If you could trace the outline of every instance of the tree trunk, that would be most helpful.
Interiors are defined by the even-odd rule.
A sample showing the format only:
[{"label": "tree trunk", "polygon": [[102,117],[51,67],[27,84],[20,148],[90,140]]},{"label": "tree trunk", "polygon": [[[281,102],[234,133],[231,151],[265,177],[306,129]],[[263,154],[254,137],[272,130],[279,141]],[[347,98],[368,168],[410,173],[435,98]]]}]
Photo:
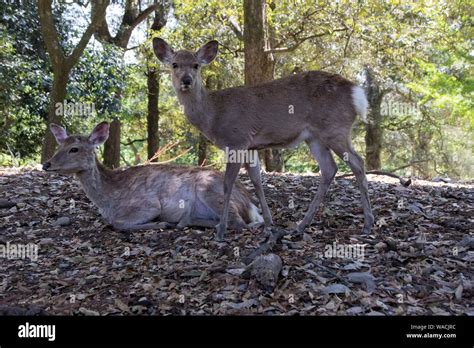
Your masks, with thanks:
[{"label": "tree trunk", "polygon": [[365,125],[366,131],[365,139],[366,149],[366,164],[367,170],[381,170],[381,156],[383,137],[381,106],[383,94],[378,83],[374,77],[372,71],[369,67],[365,67],[365,73],[366,77],[365,84],[369,106],[369,123]]},{"label": "tree trunk", "polygon": [[381,152],[382,148],[383,132],[381,126],[381,119],[380,110],[378,112],[372,110],[370,120],[372,120],[373,124],[367,124],[366,127],[365,144],[366,142],[366,164],[367,170],[381,170]]},{"label": "tree trunk", "polygon": [[[63,103],[66,96],[67,90],[67,85],[69,77],[69,71],[60,70],[55,72],[53,82],[50,98],[50,102],[48,114],[48,125],[52,123],[60,124],[62,119],[62,115],[56,115],[56,103]],[[47,129],[45,137],[43,141],[41,159],[42,162],[45,162],[53,156],[55,151],[56,145],[56,141],[53,135],[49,129]]]},{"label": "tree trunk", "polygon": [[[430,158],[430,145],[433,135],[431,130],[427,127],[420,123],[418,130],[416,132],[416,139],[414,149],[414,154],[413,161],[418,161],[428,159]],[[411,168],[416,169],[416,176],[426,179],[430,177],[432,173],[430,169],[430,161],[424,161],[418,163]]]},{"label": "tree trunk", "polygon": [[[102,21],[100,27],[98,27],[95,33],[96,39],[103,43],[107,42],[125,51],[128,45],[131,36],[134,29],[152,13],[155,12],[155,18],[152,29],[156,30],[166,24],[166,15],[165,2],[154,1],[152,5],[141,11],[141,1],[126,0],[124,4],[125,10],[119,27],[115,36],[111,36],[109,28],[106,20]],[[109,135],[109,139],[104,145],[104,163],[108,163],[112,167],[118,167],[120,162],[120,122],[116,123],[117,130]],[[95,14],[95,8],[99,2],[97,3],[93,1],[92,4],[91,14]],[[117,91],[117,98],[121,104],[122,99],[122,91]]]},{"label": "tree trunk", "polygon": [[110,124],[109,137],[105,144],[104,149],[104,165],[110,168],[118,168],[120,165],[120,133],[121,125],[119,119],[114,119]]},{"label": "tree trunk", "polygon": [[[55,27],[52,6],[52,0],[40,0],[38,3],[38,12],[41,28],[41,32],[45,46],[50,58],[53,72],[53,86],[49,97],[50,101],[48,116],[48,126],[51,122],[60,123],[63,115],[56,115],[56,103],[63,103],[67,93],[67,85],[70,71],[77,63],[91,37],[94,32],[104,20],[106,9],[110,0],[105,0],[97,2],[97,7],[95,13],[93,14],[90,22],[80,39],[70,54],[66,56],[60,44],[59,37]],[[56,143],[53,135],[48,128],[42,145],[41,160],[44,161],[48,160],[54,153]]]},{"label": "tree trunk", "polygon": [[283,166],[284,162],[282,156],[282,151],[278,149],[265,149],[264,152],[264,158],[265,168],[267,172],[282,172],[283,170]]},{"label": "tree trunk", "polygon": [[[274,56],[269,52],[265,52],[270,49],[270,45],[266,15],[266,0],[244,0],[244,36],[245,58],[245,84],[251,86],[274,80]],[[281,172],[283,169],[283,163],[281,150],[273,149],[265,149],[263,158],[266,171],[276,171]]]},{"label": "tree trunk", "polygon": [[[158,68],[148,67],[147,76],[148,100],[147,127],[147,143],[148,159],[152,158],[159,149],[159,110],[158,106],[159,100],[159,78],[160,76]],[[157,159],[153,160],[156,161]]]},{"label": "tree trunk", "polygon": [[[121,156],[120,158],[121,145],[120,141],[121,129],[121,122],[116,118],[111,122],[108,140],[104,144],[104,165],[110,168],[119,168]],[[121,108],[122,96],[123,91],[120,89],[118,89],[115,94],[115,98],[119,101],[119,108]],[[114,128],[112,131],[112,127]]]},{"label": "tree trunk", "polygon": [[201,133],[199,134],[198,143],[198,165],[200,166],[204,164],[207,159],[207,149],[208,141],[206,137]]}]

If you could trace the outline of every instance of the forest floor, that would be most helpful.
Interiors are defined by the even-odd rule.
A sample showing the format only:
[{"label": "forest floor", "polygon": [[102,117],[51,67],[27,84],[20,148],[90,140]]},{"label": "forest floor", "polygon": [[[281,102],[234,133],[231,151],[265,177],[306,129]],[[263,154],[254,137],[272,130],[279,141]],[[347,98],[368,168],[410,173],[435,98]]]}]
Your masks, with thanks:
[{"label": "forest floor", "polygon": [[[0,168],[0,199],[14,201],[16,206],[0,208],[0,245],[26,244],[38,245],[38,258],[14,259],[11,254],[0,259],[0,314],[87,315],[181,314],[366,315],[474,315],[473,263],[474,257],[474,185],[470,183],[437,183],[415,179],[410,187],[404,187],[395,179],[369,174],[369,190],[377,223],[370,235],[361,235],[363,216],[359,201],[359,192],[352,178],[337,179],[331,187],[325,205],[303,237],[287,236],[272,250],[283,260],[283,269],[276,287],[270,292],[263,290],[255,280],[241,277],[244,266],[242,259],[266,239],[262,229],[228,232],[225,243],[215,242],[213,229],[196,229],[128,232],[118,232],[106,225],[73,178],[26,168],[18,169]],[[276,226],[291,228],[301,219],[317,189],[320,176],[280,175],[264,174],[264,188]],[[349,253],[330,253],[342,247]],[[242,175],[241,180],[250,188],[248,179]]]}]

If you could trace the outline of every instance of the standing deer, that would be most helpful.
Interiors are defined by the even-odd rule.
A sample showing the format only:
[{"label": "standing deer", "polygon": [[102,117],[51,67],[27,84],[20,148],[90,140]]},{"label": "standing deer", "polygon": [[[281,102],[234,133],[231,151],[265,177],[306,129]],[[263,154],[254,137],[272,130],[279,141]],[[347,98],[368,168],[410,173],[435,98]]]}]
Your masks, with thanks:
[{"label": "standing deer", "polygon": [[[95,150],[108,139],[109,126],[105,121],[96,126],[89,136],[76,135],[68,136],[65,129],[52,123],[50,128],[59,145],[59,149],[53,157],[42,166],[44,170],[76,175],[89,199],[98,207],[101,214],[114,228],[121,230],[131,230],[165,228],[172,227],[199,226],[213,228],[217,224],[224,200],[223,185],[223,175],[216,171],[209,169],[156,164],[132,167],[124,170],[109,170],[97,160]],[[264,222],[244,186],[240,184],[230,198],[230,225],[237,229]],[[156,218],[162,222],[153,222]]]},{"label": "standing deer", "polygon": [[[189,122],[199,129],[208,139],[221,149],[242,150],[255,150],[267,148],[287,148],[295,146],[303,141],[307,143],[314,158],[319,163],[321,178],[317,192],[306,214],[297,227],[297,232],[302,233],[311,222],[320,206],[337,171],[337,167],[330,150],[346,161],[355,175],[360,190],[364,215],[363,233],[370,233],[374,219],[371,209],[363,160],[355,151],[351,142],[351,129],[358,113],[365,123],[368,103],[363,89],[341,76],[321,71],[311,71],[293,75],[255,86],[230,88],[208,93],[203,85],[200,71],[202,66],[208,64],[216,57],[218,50],[218,41],[211,41],[204,45],[196,52],[181,50],[176,52],[162,39],[156,37],[153,41],[154,51],[159,60],[172,68],[172,83]],[[232,189],[242,163],[231,163],[227,162],[224,181],[224,208],[217,228],[217,238],[222,239],[226,230]],[[244,163],[254,187],[261,206],[266,227],[272,224],[272,219],[262,188],[259,163],[254,166]]]}]

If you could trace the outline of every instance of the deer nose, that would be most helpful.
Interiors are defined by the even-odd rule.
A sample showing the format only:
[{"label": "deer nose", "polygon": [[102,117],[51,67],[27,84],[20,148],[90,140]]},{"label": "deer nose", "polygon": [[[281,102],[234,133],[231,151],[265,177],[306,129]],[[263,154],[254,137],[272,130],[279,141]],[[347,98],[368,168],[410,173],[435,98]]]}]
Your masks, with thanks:
[{"label": "deer nose", "polygon": [[188,86],[191,85],[192,81],[192,78],[189,76],[185,76],[182,78],[182,82],[183,84]]},{"label": "deer nose", "polygon": [[51,163],[49,162],[47,162],[43,164],[43,170],[47,171],[46,170],[51,166]]}]

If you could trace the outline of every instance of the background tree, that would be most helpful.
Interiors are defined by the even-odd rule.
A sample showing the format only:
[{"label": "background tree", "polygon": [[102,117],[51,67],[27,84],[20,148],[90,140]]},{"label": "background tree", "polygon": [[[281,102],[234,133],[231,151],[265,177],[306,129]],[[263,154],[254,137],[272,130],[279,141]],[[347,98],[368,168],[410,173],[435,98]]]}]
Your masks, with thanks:
[{"label": "background tree", "polygon": [[[66,96],[70,72],[77,63],[91,37],[104,19],[106,9],[110,1],[106,0],[97,1],[97,9],[91,19],[91,21],[78,43],[69,54],[66,54],[60,43],[58,33],[55,26],[52,8],[52,0],[39,0],[38,7],[40,21],[42,34],[47,51],[51,62],[53,73],[53,80],[52,89],[50,95],[50,102],[48,114],[48,124],[53,123],[61,123],[61,116],[56,114],[56,103],[63,103]],[[41,160],[45,161],[53,155],[56,144],[54,137],[48,129],[44,140],[42,150]]]},{"label": "background tree", "polygon": [[[265,0],[244,0],[244,31],[243,35],[245,52],[245,85],[252,86],[270,81],[274,79],[274,58],[272,53],[266,14],[267,10],[267,5]],[[266,149],[264,152],[264,163],[267,171],[276,171],[281,172],[283,169],[283,164],[281,150],[275,149]]]},{"label": "background tree", "polygon": [[[250,3],[266,9],[266,16],[261,15],[263,37],[267,42],[257,47],[264,58],[272,57],[273,79],[304,71],[320,69],[339,74],[366,86],[365,67],[370,68],[376,98],[368,97],[371,102],[370,126],[356,121],[353,134],[356,150],[366,154],[368,167],[390,171],[402,167],[396,173],[427,178],[442,176],[467,179],[474,172],[472,150],[473,109],[472,52],[472,4],[464,0],[449,2],[442,0],[419,3],[369,1],[365,2],[332,2],[280,0]],[[142,163],[157,147],[162,148],[170,143],[175,145],[160,154],[159,162],[171,160],[185,164],[204,164],[222,169],[221,153],[186,121],[171,87],[167,69],[157,70],[156,59],[150,55],[151,36],[160,35],[177,48],[196,49],[208,40],[216,39],[221,43],[218,58],[203,70],[203,79],[209,90],[245,85],[246,69],[244,1],[175,0],[171,3],[123,0],[108,6],[107,31],[101,26],[98,30],[104,41],[90,40],[69,74],[65,98],[67,102],[94,103],[97,112],[87,117],[67,116],[60,121],[72,131],[85,131],[100,119],[121,119],[120,159],[126,164]],[[41,149],[38,144],[44,135],[53,80],[53,69],[41,33],[37,3],[26,2],[20,6],[12,6],[10,1],[0,0],[0,103],[0,164],[18,165],[40,162]],[[69,55],[79,43],[89,24],[84,19],[91,18],[91,2],[60,2],[52,2],[52,16],[61,49]],[[317,171],[317,165],[312,159],[305,145],[294,149],[285,149],[282,155],[285,170],[295,172]],[[158,31],[148,31],[147,25],[132,25],[143,11],[156,4],[166,6],[166,24]],[[134,9],[127,20],[131,27],[122,26],[127,6]],[[153,25],[155,10],[148,13],[148,28]],[[347,169],[344,162],[338,162],[341,171]],[[268,74],[264,68],[253,76]],[[257,27],[252,23],[248,36]]]},{"label": "background tree", "polygon": [[[103,20],[95,32],[95,37],[104,44],[109,44],[118,48],[124,52],[127,48],[133,31],[141,22],[145,21],[150,14],[160,8],[156,1],[141,12],[141,2],[138,0],[126,0],[122,19],[115,35],[111,35],[107,20]],[[120,123],[117,119],[112,125],[110,134],[108,139],[104,145],[104,164],[112,169],[120,166]],[[94,17],[99,10],[100,11],[99,3],[92,1],[91,16]],[[122,99],[122,90],[118,90],[116,94],[116,99],[120,102]]]},{"label": "background tree", "polygon": [[[154,54],[151,51],[151,46],[147,46],[149,50],[146,50],[147,58],[146,60],[147,70],[146,74],[147,78],[148,100],[147,125],[147,145],[148,159],[152,159],[159,148],[159,114],[160,70],[159,66],[154,58]],[[149,32],[154,33],[159,32],[166,24],[167,11],[163,2],[156,8],[153,23],[152,21]]]}]

